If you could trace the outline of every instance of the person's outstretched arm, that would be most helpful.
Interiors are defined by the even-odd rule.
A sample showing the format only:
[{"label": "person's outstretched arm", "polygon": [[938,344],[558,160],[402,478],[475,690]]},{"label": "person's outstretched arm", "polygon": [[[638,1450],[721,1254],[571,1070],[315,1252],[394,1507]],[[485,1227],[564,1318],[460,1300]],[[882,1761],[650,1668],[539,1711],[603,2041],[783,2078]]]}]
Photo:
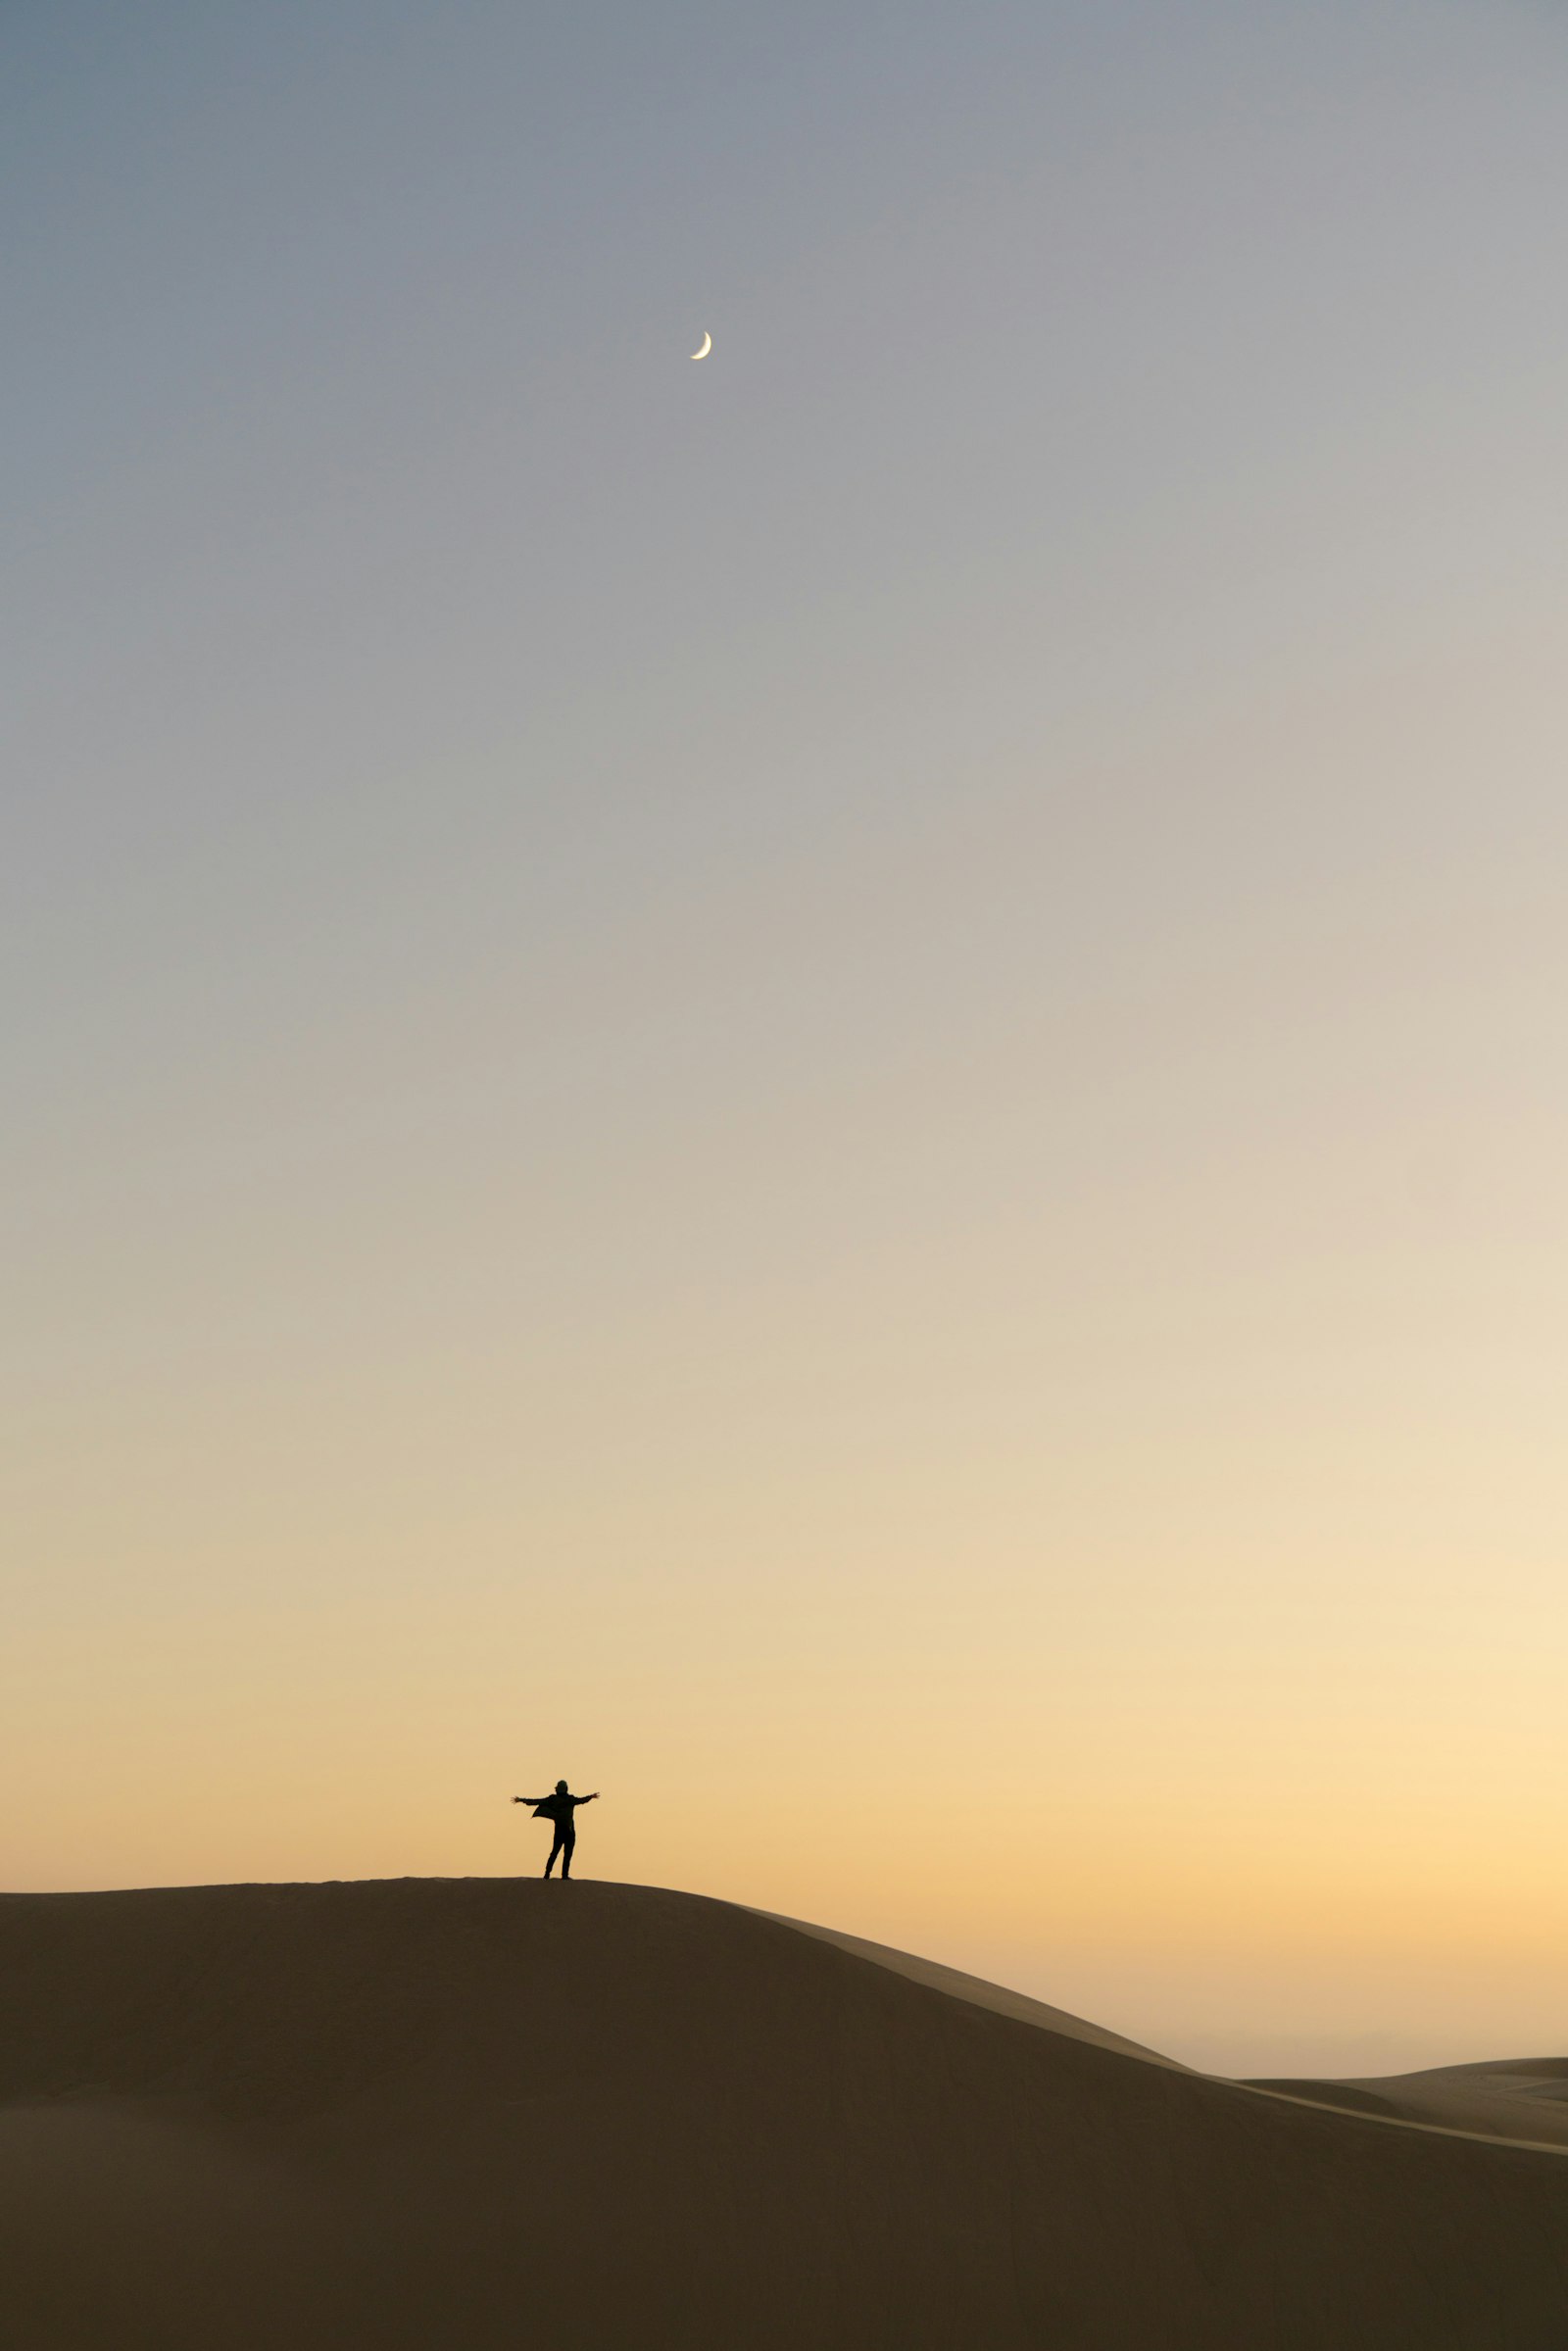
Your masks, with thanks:
[{"label": "person's outstretched arm", "polygon": [[574,1802],[581,1804],[597,1800],[599,1791],[593,1791],[592,1793],[579,1797],[575,1798]]},{"label": "person's outstretched arm", "polygon": [[546,1798],[535,1798],[527,1796],[514,1795],[512,1801],[515,1803],[537,1804],[549,1800]]}]

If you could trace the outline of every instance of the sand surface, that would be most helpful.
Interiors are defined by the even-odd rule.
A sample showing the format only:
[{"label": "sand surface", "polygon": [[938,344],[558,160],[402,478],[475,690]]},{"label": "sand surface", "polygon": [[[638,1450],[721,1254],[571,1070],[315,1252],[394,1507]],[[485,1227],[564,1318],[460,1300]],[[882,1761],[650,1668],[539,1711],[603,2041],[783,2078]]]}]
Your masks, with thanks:
[{"label": "sand surface", "polygon": [[[1562,2061],[1454,2071],[1394,2084],[1291,2084],[1289,2096],[1210,2080],[1035,2002],[900,1954],[716,1902],[648,1888],[528,1880],[245,1886],[0,1898],[0,2276],[9,2351],[1563,2351],[1568,2342],[1568,2153],[1505,2143],[1480,2105],[1561,2116]],[[1333,2091],[1384,2101],[1394,2115],[1304,2102]]]},{"label": "sand surface", "polygon": [[1521,2142],[1568,2147],[1568,2058],[1520,2058],[1423,2071],[1402,2075],[1343,2080],[1269,2080],[1253,2086],[1344,2109]]}]

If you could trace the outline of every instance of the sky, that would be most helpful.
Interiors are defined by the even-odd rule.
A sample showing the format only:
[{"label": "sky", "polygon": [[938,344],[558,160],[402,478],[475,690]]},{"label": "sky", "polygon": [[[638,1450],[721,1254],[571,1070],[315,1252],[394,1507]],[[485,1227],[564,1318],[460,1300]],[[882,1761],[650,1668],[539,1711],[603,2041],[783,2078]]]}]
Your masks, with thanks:
[{"label": "sky", "polygon": [[1,15],[0,824],[1,1883],[18,1888],[534,1870],[546,1834],[507,1801],[565,1777],[604,1795],[583,1825],[582,1868],[808,1917],[974,1969],[1222,2072],[1363,2072],[1566,2047],[1568,1384],[1568,19],[1525,0],[15,0]]}]

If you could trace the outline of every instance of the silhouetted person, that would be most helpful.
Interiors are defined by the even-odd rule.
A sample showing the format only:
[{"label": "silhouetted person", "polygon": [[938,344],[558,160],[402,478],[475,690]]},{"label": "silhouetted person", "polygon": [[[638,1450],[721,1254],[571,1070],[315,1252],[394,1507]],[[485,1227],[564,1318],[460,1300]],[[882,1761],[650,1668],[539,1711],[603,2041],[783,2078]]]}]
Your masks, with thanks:
[{"label": "silhouetted person", "polygon": [[582,1796],[571,1795],[564,1780],[560,1780],[553,1794],[541,1798],[514,1797],[513,1802],[531,1804],[535,1817],[549,1819],[554,1825],[554,1840],[544,1873],[546,1880],[551,1877],[557,1855],[562,1857],[562,1880],[569,1880],[571,1860],[575,1843],[574,1811],[577,1806],[596,1800],[598,1792]]}]

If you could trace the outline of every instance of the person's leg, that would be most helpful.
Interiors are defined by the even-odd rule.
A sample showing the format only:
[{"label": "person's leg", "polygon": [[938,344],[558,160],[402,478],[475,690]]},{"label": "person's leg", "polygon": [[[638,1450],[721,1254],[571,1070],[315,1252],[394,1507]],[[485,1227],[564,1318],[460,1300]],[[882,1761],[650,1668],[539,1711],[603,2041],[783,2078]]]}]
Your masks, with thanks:
[{"label": "person's leg", "polygon": [[[566,1844],[565,1833],[558,1823],[555,1830],[554,1839],[544,1874],[546,1880],[551,1877],[557,1856],[564,1850],[569,1861],[569,1848]],[[564,1862],[563,1875],[568,1874]]]},{"label": "person's leg", "polygon": [[564,1880],[569,1879],[571,1861],[574,1850],[575,1838],[574,1828],[566,1827],[563,1832],[563,1851],[562,1874]]}]

